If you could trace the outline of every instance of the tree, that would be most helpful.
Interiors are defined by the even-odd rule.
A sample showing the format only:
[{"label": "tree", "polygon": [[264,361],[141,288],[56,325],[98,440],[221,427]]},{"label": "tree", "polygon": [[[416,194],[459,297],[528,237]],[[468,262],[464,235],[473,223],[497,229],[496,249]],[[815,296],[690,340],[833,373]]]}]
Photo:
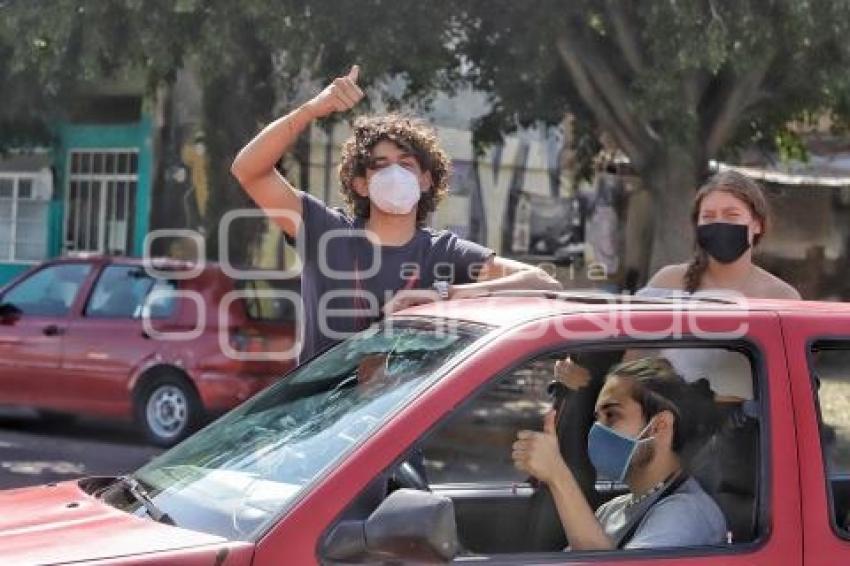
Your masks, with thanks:
[{"label": "tree", "polygon": [[[457,79],[448,28],[430,27],[432,21],[448,21],[448,14],[420,2],[408,2],[400,10],[398,3],[375,0],[352,2],[282,0],[274,3],[261,0],[53,0],[48,6],[27,0],[0,0],[0,84],[4,85],[4,104],[0,106],[0,149],[50,143],[50,124],[67,116],[74,98],[87,83],[126,72],[141,73],[151,95],[174,79],[176,72],[190,62],[199,69],[203,96],[202,112],[209,166],[210,198],[206,219],[210,259],[219,257],[217,230],[221,216],[230,209],[254,206],[229,173],[229,165],[239,148],[266,123],[318,91],[330,79],[345,73],[353,62],[360,63],[366,88],[392,77],[402,78],[403,88],[391,105],[414,100],[425,101],[436,92],[448,90]],[[248,261],[251,246],[266,229],[261,222],[235,222],[230,235],[230,258],[236,262]]]},{"label": "tree", "polygon": [[[404,86],[395,102],[426,101],[432,95],[467,83],[491,95],[491,112],[476,123],[476,141],[482,145],[522,126],[560,123],[569,111],[584,135],[608,132],[630,159],[655,199],[655,219],[652,256],[654,267],[688,257],[688,210],[692,191],[706,171],[708,159],[726,157],[741,147],[756,144],[772,149],[799,145],[788,122],[829,110],[843,123],[850,114],[850,41],[850,0],[815,2],[800,0],[587,0],[518,2],[511,0],[362,0],[355,2],[328,0],[241,0],[53,0],[49,7],[27,0],[0,0],[0,84],[4,85],[4,104],[0,106],[0,148],[50,134],[44,123],[61,116],[81,83],[130,68],[142,73],[152,93],[191,59],[201,69],[211,186],[208,226],[215,227],[223,211],[249,204],[226,169],[237,149],[261,126],[358,61],[367,87],[381,87],[389,77],[400,77]],[[234,234],[234,251],[244,251],[262,230],[258,223],[248,223],[244,233]]]},{"label": "tree", "polygon": [[477,87],[492,93],[493,111],[479,123],[478,138],[488,142],[513,129],[543,120],[555,125],[566,110],[574,112],[579,120],[611,135],[626,154],[653,196],[655,218],[652,251],[652,267],[685,260],[690,252],[689,210],[692,192],[706,172],[709,159],[726,157],[742,146],[755,144],[771,148],[798,141],[787,127],[791,121],[828,111],[846,123],[850,89],[847,68],[850,56],[850,1],[838,0],[830,2],[731,0],[663,0],[659,1],[591,0],[516,2],[508,0],[475,0],[457,2],[455,12],[462,38],[457,49],[473,66],[472,80]]}]

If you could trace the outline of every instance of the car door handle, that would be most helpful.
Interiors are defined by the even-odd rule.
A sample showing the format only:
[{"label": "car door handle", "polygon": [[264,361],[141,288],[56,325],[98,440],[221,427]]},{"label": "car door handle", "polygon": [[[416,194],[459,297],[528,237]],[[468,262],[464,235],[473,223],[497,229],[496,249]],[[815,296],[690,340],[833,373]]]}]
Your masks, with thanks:
[{"label": "car door handle", "polygon": [[64,335],[65,330],[54,324],[46,326],[43,330],[43,334],[47,336],[55,336]]}]

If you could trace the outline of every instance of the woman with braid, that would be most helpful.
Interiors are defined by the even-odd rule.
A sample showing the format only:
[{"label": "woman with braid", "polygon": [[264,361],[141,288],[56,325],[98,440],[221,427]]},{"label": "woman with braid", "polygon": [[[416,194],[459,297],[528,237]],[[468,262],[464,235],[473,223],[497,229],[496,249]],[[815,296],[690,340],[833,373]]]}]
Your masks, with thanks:
[{"label": "woman with braid", "polygon": [[[769,207],[763,191],[757,182],[735,171],[724,171],[713,176],[700,188],[694,199],[691,216],[695,234],[695,254],[690,262],[665,266],[653,276],[646,287],[637,292],[638,296],[653,297],[674,296],[682,292],[715,295],[731,293],[739,297],[800,300],[800,294],[790,285],[753,263],[752,256],[753,249],[763,237],[769,224]],[[590,372],[568,359],[557,363],[555,376],[570,389],[577,389],[586,385],[591,379]],[[663,352],[685,378],[690,381],[693,367],[704,365],[689,354],[688,367],[681,367],[686,363],[677,356]],[[725,391],[712,381],[712,386],[722,401],[727,396],[743,398],[751,398],[751,391]],[[633,359],[640,352],[626,352],[626,359]],[[694,352],[689,349],[680,352]]]},{"label": "woman with braid", "polygon": [[757,182],[735,171],[724,171],[713,176],[703,185],[695,196],[691,216],[695,232],[696,248],[694,257],[689,263],[665,266],[655,274],[641,294],[650,295],[659,290],[677,290],[692,293],[699,291],[731,291],[749,298],[800,299],[799,293],[791,286],[753,263],[752,252],[765,233],[769,223],[769,207],[763,191]]},{"label": "woman with braid", "polygon": [[[752,256],[753,249],[763,237],[769,222],[769,207],[763,191],[757,182],[737,172],[727,171],[714,175],[698,192],[694,200],[691,215],[696,241],[694,258],[687,264],[673,265],[662,268],[639,294],[644,296],[667,292],[671,290],[710,295],[730,292],[739,297],[800,300],[800,294],[790,285],[753,263]],[[680,349],[662,351],[682,376],[691,381],[710,375],[712,385],[720,402],[734,403],[753,398],[751,371],[748,360],[738,353],[715,349]]]}]

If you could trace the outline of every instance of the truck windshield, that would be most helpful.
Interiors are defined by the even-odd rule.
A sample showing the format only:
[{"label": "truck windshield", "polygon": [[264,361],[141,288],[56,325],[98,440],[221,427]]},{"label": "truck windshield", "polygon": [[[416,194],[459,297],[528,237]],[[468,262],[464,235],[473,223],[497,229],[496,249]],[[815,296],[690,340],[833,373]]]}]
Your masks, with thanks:
[{"label": "truck windshield", "polygon": [[[152,501],[179,526],[239,540],[255,540],[308,488],[373,433],[398,410],[408,404],[441,375],[446,367],[484,331],[478,329],[447,327],[421,322],[402,324],[395,320],[393,326],[373,327],[345,341],[298,368],[292,374],[137,471],[133,476],[147,490]],[[134,499],[109,497],[107,502],[143,516],[145,509]]]}]

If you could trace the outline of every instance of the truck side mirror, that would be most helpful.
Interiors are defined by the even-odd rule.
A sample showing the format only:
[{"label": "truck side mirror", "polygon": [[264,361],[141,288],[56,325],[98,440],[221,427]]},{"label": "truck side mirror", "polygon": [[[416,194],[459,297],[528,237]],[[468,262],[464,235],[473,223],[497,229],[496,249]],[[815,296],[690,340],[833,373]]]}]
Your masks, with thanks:
[{"label": "truck side mirror", "polygon": [[403,562],[448,562],[458,554],[460,546],[457,536],[454,507],[451,499],[433,493],[408,489],[399,489],[390,494],[365,521],[343,521],[336,525],[325,540],[322,551],[322,557],[329,561],[374,560],[399,560]]}]

